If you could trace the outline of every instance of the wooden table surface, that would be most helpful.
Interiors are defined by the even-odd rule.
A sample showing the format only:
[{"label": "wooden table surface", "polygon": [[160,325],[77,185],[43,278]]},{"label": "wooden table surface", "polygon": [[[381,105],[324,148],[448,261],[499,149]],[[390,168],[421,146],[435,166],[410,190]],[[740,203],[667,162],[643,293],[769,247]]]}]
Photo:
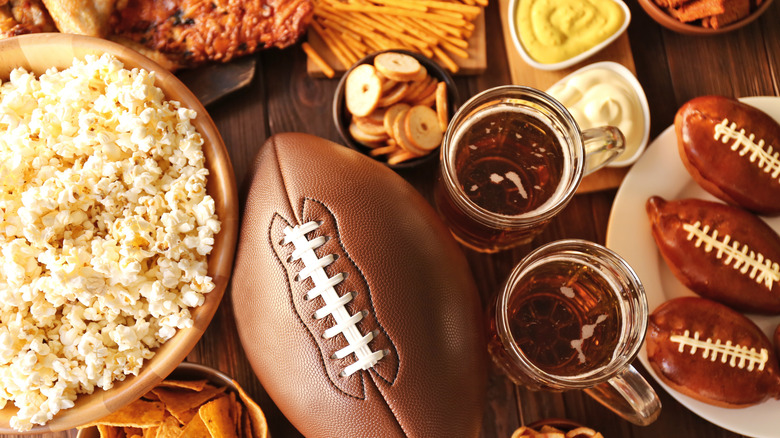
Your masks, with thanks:
[{"label": "wooden table surface", "polygon": [[[720,94],[737,96],[780,95],[780,2],[776,1],[758,21],[740,30],[723,35],[710,37],[684,36],[664,29],[649,18],[634,0],[628,0],[633,18],[628,30],[638,78],[645,89],[651,109],[651,140],[672,123],[675,110],[688,99],[705,94]],[[208,110],[218,126],[230,152],[241,201],[246,197],[250,163],[265,139],[276,133],[294,131],[305,132],[338,141],[339,137],[331,118],[331,103],[337,79],[310,79],[306,73],[306,58],[299,46],[280,51],[272,50],[259,54],[256,75],[250,86],[209,106]],[[520,425],[548,417],[565,417],[587,425],[602,432],[606,438],[723,437],[740,436],[711,424],[692,413],[673,399],[650,378],[663,403],[663,409],[659,419],[649,427],[638,427],[620,419],[581,392],[553,393],[533,393],[514,386],[492,367],[487,399],[485,403],[482,436],[507,438]],[[578,195],[531,245],[493,255],[465,251],[485,304],[494,293],[516,263],[535,246],[562,238],[581,238],[604,244],[608,219],[616,189],[593,193]],[[236,332],[229,290],[203,338],[188,357],[188,361],[210,365],[232,376],[260,402],[269,420],[272,435],[277,438],[300,436],[274,406],[259,384],[246,359]],[[467,98],[480,91],[511,82],[509,74],[497,0],[492,0],[486,11],[488,69],[479,76],[457,76],[456,81],[462,98]],[[436,163],[398,172],[430,200],[436,171]],[[39,436],[63,438],[75,436],[75,430]],[[639,361],[634,364],[647,376]]]}]

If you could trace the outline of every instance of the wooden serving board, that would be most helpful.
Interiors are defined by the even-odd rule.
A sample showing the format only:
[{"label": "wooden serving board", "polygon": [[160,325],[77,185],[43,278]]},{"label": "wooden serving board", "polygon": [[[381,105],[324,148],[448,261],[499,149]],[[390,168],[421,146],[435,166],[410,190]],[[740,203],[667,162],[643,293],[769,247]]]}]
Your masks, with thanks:
[{"label": "wooden serving board", "polygon": [[[459,67],[457,75],[470,75],[479,74],[485,71],[487,66],[484,10],[474,21],[475,26],[474,31],[468,41],[469,45],[468,50],[468,58],[462,58],[452,55],[451,57]],[[337,76],[342,75],[350,66],[344,67],[330,51],[316,32],[309,30],[307,34],[307,39],[309,43],[335,71]],[[307,72],[310,77],[325,77],[318,65],[309,59],[307,62]]]},{"label": "wooden serving board", "polygon": [[[610,61],[620,63],[636,74],[635,66],[627,34],[625,33],[604,49],[591,57],[578,64],[568,68],[556,71],[549,71],[536,69],[525,62],[515,48],[509,27],[508,14],[510,0],[499,0],[501,11],[501,19],[509,67],[513,84],[528,86],[542,90],[546,90],[556,82],[576,70],[588,64],[604,61]],[[631,166],[618,168],[604,168],[584,178],[579,186],[578,193],[583,193],[614,188],[619,186]]]}]

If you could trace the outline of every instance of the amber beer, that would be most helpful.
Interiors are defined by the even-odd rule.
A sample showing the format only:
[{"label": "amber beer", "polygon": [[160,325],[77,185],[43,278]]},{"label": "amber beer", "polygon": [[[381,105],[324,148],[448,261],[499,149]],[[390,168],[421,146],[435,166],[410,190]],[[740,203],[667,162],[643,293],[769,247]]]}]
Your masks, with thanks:
[{"label": "amber beer", "polygon": [[648,309],[644,289],[637,275],[624,259],[609,249],[594,243],[577,239],[569,239],[548,243],[536,249],[523,258],[511,272],[491,307],[489,349],[492,358],[511,380],[530,389],[560,391],[580,388],[622,417],[636,424],[646,425],[655,420],[660,412],[660,401],[651,387],[630,364],[641,347],[648,324]]},{"label": "amber beer", "polygon": [[[510,106],[505,106],[484,111],[462,125],[454,134],[454,167],[459,193],[478,208],[497,215],[509,218],[520,218],[550,203],[562,195],[560,185],[563,175],[570,172],[567,156],[568,150],[562,147],[564,141],[549,124],[526,109]],[[468,239],[459,239],[462,243],[475,249],[490,252],[503,248],[507,245],[528,242],[543,225],[530,229],[514,230],[510,227],[495,226],[480,224],[456,205],[453,197],[439,184],[436,202],[451,228],[457,229],[456,237],[467,235]]]},{"label": "amber beer", "polygon": [[575,192],[586,169],[594,170],[622,152],[622,134],[614,127],[596,128],[588,131],[589,158],[599,155],[599,164],[587,166],[583,134],[565,107],[541,91],[522,86],[505,86],[491,89],[474,96],[457,111],[446,132],[441,152],[440,173],[434,195],[436,207],[455,238],[464,245],[478,251],[493,252],[530,242],[557,213],[565,207]]},{"label": "amber beer", "polygon": [[[530,269],[525,275],[525,279],[514,287],[507,304],[507,318],[510,335],[523,355],[535,366],[547,373],[559,376],[575,376],[590,373],[609,364],[618,344],[621,325],[619,302],[609,281],[600,270],[587,263],[577,264],[570,259],[552,257],[544,263]],[[503,348],[494,326],[490,350],[500,354]]]}]

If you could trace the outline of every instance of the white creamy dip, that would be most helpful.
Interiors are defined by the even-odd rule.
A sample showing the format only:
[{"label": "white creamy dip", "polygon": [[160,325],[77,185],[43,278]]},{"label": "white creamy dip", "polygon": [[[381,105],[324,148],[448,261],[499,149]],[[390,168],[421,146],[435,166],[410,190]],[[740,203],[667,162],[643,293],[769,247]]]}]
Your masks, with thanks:
[{"label": "white creamy dip", "polygon": [[639,97],[633,87],[618,73],[612,70],[604,68],[593,68],[574,75],[564,82],[553,85],[547,92],[565,106],[570,112],[582,130],[607,125],[618,127],[626,138],[626,150],[614,161],[619,161],[624,158],[633,156],[641,144],[645,133],[643,109]]}]

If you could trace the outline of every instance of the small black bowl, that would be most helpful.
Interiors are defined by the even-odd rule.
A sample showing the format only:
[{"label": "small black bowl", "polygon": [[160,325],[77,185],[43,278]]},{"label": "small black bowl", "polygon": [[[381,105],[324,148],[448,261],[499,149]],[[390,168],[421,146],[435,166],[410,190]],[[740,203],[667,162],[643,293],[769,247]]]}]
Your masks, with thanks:
[{"label": "small black bowl", "polygon": [[[407,54],[418,60],[427,70],[429,75],[445,82],[447,86],[447,97],[450,120],[460,105],[457,88],[451,75],[441,66],[431,59],[421,54],[401,49],[392,49],[373,53],[366,56],[357,62],[346,71],[339,82],[335,91],[333,102],[333,119],[338,131],[346,146],[372,157],[367,153],[372,149],[354,140],[348,131],[351,120],[351,115],[346,107],[345,98],[345,83],[348,76],[357,66],[368,63],[373,64],[374,58],[381,53],[390,52]],[[400,169],[413,167],[437,158],[439,154],[439,147],[424,156],[412,159],[393,165],[389,164],[383,160],[377,160],[394,169]]]}]

